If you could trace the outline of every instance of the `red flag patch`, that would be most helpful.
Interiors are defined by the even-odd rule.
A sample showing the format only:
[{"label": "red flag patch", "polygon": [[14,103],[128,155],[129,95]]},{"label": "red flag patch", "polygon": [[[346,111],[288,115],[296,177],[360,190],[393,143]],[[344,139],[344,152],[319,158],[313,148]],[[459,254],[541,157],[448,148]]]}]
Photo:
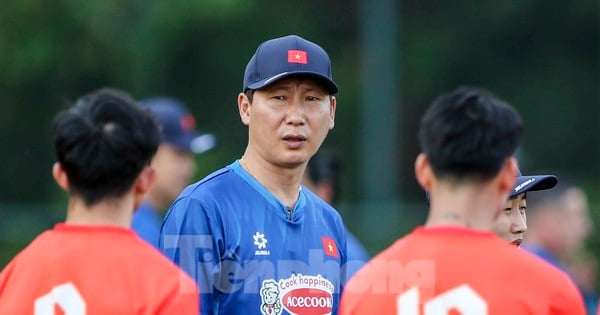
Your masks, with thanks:
[{"label": "red flag patch", "polygon": [[196,123],[194,117],[190,114],[186,114],[188,115],[184,115],[180,120],[180,127],[187,132],[188,132],[192,131],[195,127]]},{"label": "red flag patch", "polygon": [[294,63],[307,64],[308,62],[307,57],[307,53],[306,51],[298,50],[288,50],[288,63]]},{"label": "red flag patch", "polygon": [[322,242],[325,254],[332,257],[339,258],[339,254],[338,249],[334,240],[330,238],[323,236],[322,237]]}]

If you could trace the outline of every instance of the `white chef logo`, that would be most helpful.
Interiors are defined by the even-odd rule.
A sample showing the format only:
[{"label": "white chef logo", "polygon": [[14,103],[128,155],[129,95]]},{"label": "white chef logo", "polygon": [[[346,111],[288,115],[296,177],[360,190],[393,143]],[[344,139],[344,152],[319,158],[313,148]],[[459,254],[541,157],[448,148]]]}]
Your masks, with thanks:
[{"label": "white chef logo", "polygon": [[292,274],[289,278],[277,280],[271,279],[264,280],[260,291],[261,299],[261,308],[260,310],[263,315],[280,315],[284,309],[289,313],[295,315],[324,315],[331,314],[333,309],[333,295],[335,288],[333,283],[319,275],[315,276],[298,274]]}]

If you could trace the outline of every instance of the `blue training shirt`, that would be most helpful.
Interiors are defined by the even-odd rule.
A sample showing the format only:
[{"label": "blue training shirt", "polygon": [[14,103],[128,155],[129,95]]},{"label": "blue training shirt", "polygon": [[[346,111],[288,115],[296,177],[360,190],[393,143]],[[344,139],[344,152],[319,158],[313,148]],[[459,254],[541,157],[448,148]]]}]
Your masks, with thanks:
[{"label": "blue training shirt", "polygon": [[345,270],[347,279],[349,279],[369,261],[370,257],[367,251],[357,238],[346,228],[347,248],[347,259],[346,266]]},{"label": "blue training shirt", "polygon": [[132,223],[131,228],[143,239],[155,247],[158,248],[162,219],[158,211],[152,208],[152,207],[149,203],[145,201],[134,213],[132,219]]},{"label": "blue training shirt", "polygon": [[199,182],[187,187],[169,209],[162,226],[160,245],[160,250],[197,281],[200,290],[201,314],[336,314],[342,289],[346,259],[346,239],[344,227],[341,217],[335,210],[307,189],[301,189],[294,210],[290,211],[236,161],[228,166],[211,174]]}]

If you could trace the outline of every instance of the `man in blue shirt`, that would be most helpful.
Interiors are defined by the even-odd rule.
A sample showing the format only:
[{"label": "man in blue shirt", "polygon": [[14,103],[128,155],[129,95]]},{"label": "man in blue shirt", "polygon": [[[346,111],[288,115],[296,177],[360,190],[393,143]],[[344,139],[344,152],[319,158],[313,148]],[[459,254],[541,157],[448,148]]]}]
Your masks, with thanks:
[{"label": "man in blue shirt", "polygon": [[164,97],[154,97],[141,102],[145,106],[157,117],[162,129],[161,143],[152,163],[157,175],[157,180],[145,197],[144,201],[134,214],[132,223],[132,227],[141,238],[158,248],[158,244],[163,216],[165,210],[189,183],[196,169],[194,154],[201,154],[213,148],[216,142],[215,135],[208,133],[198,133],[195,129],[195,119],[182,103],[175,99]]},{"label": "man in blue shirt", "polygon": [[237,96],[238,108],[242,123],[248,127],[248,144],[241,158],[185,189],[168,211],[161,232],[160,248],[166,255],[198,281],[201,293],[202,314],[336,314],[339,301],[346,259],[346,238],[342,219],[334,209],[307,189],[301,188],[301,181],[308,161],[318,149],[334,125],[337,87],[332,78],[330,58],[321,47],[298,36],[291,35],[262,42],[245,69],[242,92]]},{"label": "man in blue shirt", "polygon": [[583,190],[567,182],[563,182],[551,191],[544,191],[528,197],[528,229],[525,242],[523,247],[527,250],[542,258],[557,267],[566,271],[565,261],[569,258],[574,256],[577,251],[581,249],[591,230],[587,198]]}]

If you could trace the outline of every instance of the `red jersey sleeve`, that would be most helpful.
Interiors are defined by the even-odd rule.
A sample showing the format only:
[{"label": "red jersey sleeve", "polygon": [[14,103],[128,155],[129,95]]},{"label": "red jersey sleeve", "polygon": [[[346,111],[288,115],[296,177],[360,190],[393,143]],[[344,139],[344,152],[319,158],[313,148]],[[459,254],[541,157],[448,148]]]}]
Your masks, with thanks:
[{"label": "red jersey sleeve", "polygon": [[14,267],[14,261],[13,259],[0,273],[0,302],[3,295],[4,294],[2,294],[6,286],[11,274]]},{"label": "red jersey sleeve", "polygon": [[[187,278],[181,280],[186,282],[181,285],[186,289],[183,290],[176,288],[166,296],[158,314],[200,314],[199,297],[199,293],[195,282]],[[189,288],[194,288],[194,290],[190,292]]]},{"label": "red jersey sleeve", "polygon": [[587,313],[583,299],[579,291],[569,278],[565,275],[565,280],[563,285],[556,288],[555,295],[552,299],[551,309],[549,314],[554,315],[584,315]]}]

